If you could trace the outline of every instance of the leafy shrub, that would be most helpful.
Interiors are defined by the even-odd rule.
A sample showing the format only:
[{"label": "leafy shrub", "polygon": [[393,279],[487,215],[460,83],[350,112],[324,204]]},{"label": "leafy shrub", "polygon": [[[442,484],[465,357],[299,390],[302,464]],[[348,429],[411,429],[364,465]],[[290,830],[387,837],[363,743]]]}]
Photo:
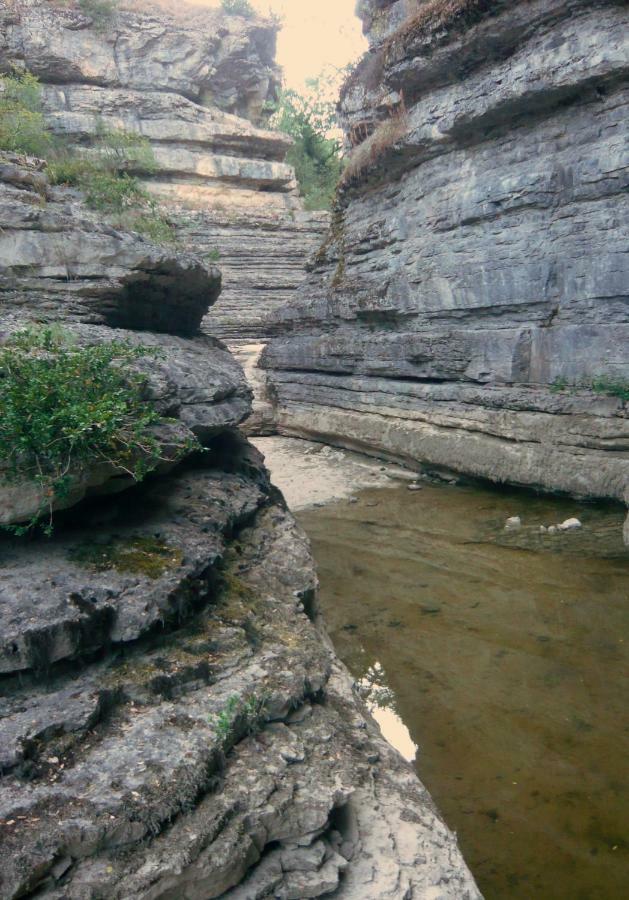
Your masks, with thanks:
[{"label": "leafy shrub", "polygon": [[119,0],[79,0],[79,8],[92,19],[93,27],[98,31],[105,31],[112,22],[119,5]]},{"label": "leafy shrub", "polygon": [[551,393],[560,393],[565,391],[574,392],[580,390],[590,390],[598,394],[615,397],[619,398],[623,403],[629,402],[629,380],[606,375],[598,375],[591,379],[572,384],[564,377],[557,377],[550,386]]},{"label": "leafy shrub", "polygon": [[214,717],[210,717],[209,722],[215,729],[220,742],[224,748],[237,739],[239,734],[252,734],[259,729],[264,712],[266,700],[266,695],[260,695],[252,694],[248,696],[242,696],[235,694],[230,697],[221,711]]},{"label": "leafy shrub", "polygon": [[271,125],[292,138],[294,142],[285,159],[294,168],[306,208],[310,210],[331,208],[337,184],[344,165],[341,153],[341,142],[333,135],[337,126],[335,102],[326,98],[330,94],[325,83],[321,78],[309,81],[309,93],[303,94],[291,89],[283,90],[276,105],[272,107]]},{"label": "leafy shrub", "polygon": [[16,73],[0,77],[0,149],[42,157],[48,161],[48,173],[51,183],[78,187],[84,194],[89,207],[116,218],[113,224],[137,231],[158,242],[171,243],[176,239],[174,228],[161,213],[158,205],[133,174],[136,170],[147,174],[157,170],[150,142],[141,135],[108,129],[102,124],[97,128],[93,146],[89,149],[78,151],[65,140],[54,135],[47,129],[41,109],[41,88],[37,79],[29,73]]},{"label": "leafy shrub", "polygon": [[131,368],[132,361],[155,352],[151,349],[116,340],[82,348],[59,329],[42,327],[18,332],[0,349],[0,457],[9,480],[34,480],[40,484],[47,499],[44,506],[28,525],[13,530],[23,534],[47,518],[44,530],[50,533],[54,500],[67,495],[73,475],[98,461],[107,462],[140,481],[159,459],[159,446],[148,429],[159,420],[159,415],[144,399],[145,378]]},{"label": "leafy shrub", "polygon": [[16,71],[12,74],[0,76],[0,150],[42,157],[46,157],[52,146],[52,137],[46,127],[41,108],[40,88],[37,79],[29,73],[21,73]]},{"label": "leafy shrub", "polygon": [[603,375],[593,378],[591,385],[592,390],[596,393],[617,397],[624,402],[629,402],[629,381],[624,379],[619,379]]},{"label": "leafy shrub", "polygon": [[252,18],[255,16],[255,12],[249,0],[221,0],[222,9],[229,14],[238,15],[248,18]]}]

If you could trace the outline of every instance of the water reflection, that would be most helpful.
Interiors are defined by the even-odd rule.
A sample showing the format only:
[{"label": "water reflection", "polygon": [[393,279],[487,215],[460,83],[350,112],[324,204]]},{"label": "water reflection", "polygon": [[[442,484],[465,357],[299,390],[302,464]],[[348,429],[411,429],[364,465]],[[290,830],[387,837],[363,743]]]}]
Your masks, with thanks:
[{"label": "water reflection", "polygon": [[[629,876],[627,760],[629,756],[627,640],[629,608],[629,557],[621,542],[622,510],[493,490],[429,486],[422,491],[367,491],[353,505],[346,503],[300,514],[300,519],[311,537],[320,572],[323,610],[337,650],[365,689],[371,706],[389,739],[411,759],[420,746],[416,767],[454,831],[488,900],[614,900],[625,896]],[[542,534],[539,527],[576,516],[584,523],[581,531],[560,535]],[[504,532],[505,519],[520,514],[523,526],[519,532]]]},{"label": "water reflection", "polygon": [[395,709],[395,695],[386,682],[386,676],[381,663],[376,661],[357,683],[357,687],[372,715],[378,724],[384,736],[399,752],[407,762],[414,762],[418,751],[417,745],[413,742],[409,730]]}]

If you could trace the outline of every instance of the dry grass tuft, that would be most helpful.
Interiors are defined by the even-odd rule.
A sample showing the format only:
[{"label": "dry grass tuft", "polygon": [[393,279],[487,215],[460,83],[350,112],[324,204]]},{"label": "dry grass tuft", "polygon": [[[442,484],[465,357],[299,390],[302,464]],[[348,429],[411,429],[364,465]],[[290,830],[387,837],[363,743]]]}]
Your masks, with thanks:
[{"label": "dry grass tuft", "polygon": [[430,2],[421,5],[415,13],[411,14],[401,26],[383,43],[382,49],[386,55],[399,49],[405,50],[414,40],[428,40],[443,31],[450,33],[469,27],[482,19],[485,15],[498,10],[505,5],[504,0],[430,0]]},{"label": "dry grass tuft", "polygon": [[408,133],[408,117],[405,110],[401,110],[390,118],[380,123],[371,135],[354,149],[340,179],[340,186],[347,185],[362,175],[380,159],[387,150],[393,146]]}]

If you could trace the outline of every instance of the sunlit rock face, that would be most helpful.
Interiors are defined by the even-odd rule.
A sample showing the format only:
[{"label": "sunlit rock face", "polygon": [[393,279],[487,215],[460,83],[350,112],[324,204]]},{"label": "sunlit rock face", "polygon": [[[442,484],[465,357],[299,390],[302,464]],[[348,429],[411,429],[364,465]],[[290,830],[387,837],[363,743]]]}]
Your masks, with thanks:
[{"label": "sunlit rock face", "polygon": [[233,339],[258,338],[266,334],[265,315],[288,300],[303,277],[305,261],[316,249],[329,220],[326,214],[304,212],[293,169],[284,162],[290,139],[265,127],[269,104],[276,96],[280,74],[275,62],[276,24],[256,17],[226,16],[220,9],[145,2],[124,4],[101,30],[74,3],[67,6],[36,0],[16,0],[0,7],[0,66],[23,65],[41,79],[46,120],[55,132],[87,148],[99,129],[120,129],[145,136],[151,143],[156,171],[143,171],[140,163],[136,173],[168,211],[187,247],[210,262],[221,262],[224,292],[206,323],[208,332]]},{"label": "sunlit rock face", "polygon": [[627,150],[629,18],[626,3],[547,0],[520,2],[387,3],[365,0],[359,5],[372,48],[344,88],[342,105],[348,141],[355,148],[331,232],[298,301],[280,312],[274,326],[283,333],[267,347],[264,364],[272,381],[280,430],[284,433],[315,437],[420,464],[437,465],[498,481],[601,497],[625,499],[629,480],[629,424],[622,398],[591,390],[592,380],[629,381]]}]

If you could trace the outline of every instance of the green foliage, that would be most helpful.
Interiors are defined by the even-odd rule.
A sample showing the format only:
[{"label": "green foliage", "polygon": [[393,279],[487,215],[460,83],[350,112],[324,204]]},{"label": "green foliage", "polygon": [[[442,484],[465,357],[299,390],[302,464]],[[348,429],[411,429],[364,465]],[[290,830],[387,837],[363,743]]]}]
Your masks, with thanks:
[{"label": "green foliage", "polygon": [[249,0],[221,0],[222,9],[227,13],[242,16],[246,18],[252,18],[255,16],[255,12]]},{"label": "green foliage", "polygon": [[629,402],[629,380],[612,378],[601,374],[593,379],[591,385],[592,390],[597,393],[616,397],[620,399],[624,402]]},{"label": "green foliage", "polygon": [[554,380],[550,386],[550,391],[553,393],[559,393],[564,391],[568,389],[569,385],[567,378],[559,377]]},{"label": "green foliage", "polygon": [[54,501],[67,495],[73,475],[98,461],[108,462],[139,481],[151,470],[160,457],[159,447],[149,428],[159,420],[159,415],[144,399],[145,378],[129,366],[135,359],[155,353],[152,349],[120,341],[113,341],[86,347],[77,346],[69,336],[54,328],[35,328],[17,332],[0,350],[0,457],[9,480],[35,480],[41,487],[46,500],[30,524],[13,531],[24,533],[47,518],[44,530],[50,533]]},{"label": "green foliage", "polygon": [[294,144],[287,154],[287,162],[294,167],[306,208],[311,210],[331,208],[337,184],[344,167],[341,151],[341,142],[334,134],[337,125],[335,103],[331,98],[329,79],[322,77],[308,81],[309,93],[303,94],[291,89],[283,89],[277,103],[272,108],[271,125],[294,139]]},{"label": "green foliage", "polygon": [[247,697],[242,697],[238,695],[233,695],[229,698],[224,707],[215,717],[210,718],[210,723],[215,729],[221,743],[225,746],[234,741],[239,732],[246,734],[253,734],[259,726],[263,714],[266,698],[252,694]]},{"label": "green foliage", "polygon": [[563,377],[557,377],[550,386],[551,392],[556,393],[567,391],[574,392],[580,390],[590,390],[598,394],[615,397],[619,398],[623,403],[629,402],[629,381],[625,379],[612,377],[607,375],[599,375],[589,380],[579,382],[575,384],[569,383],[567,379]]},{"label": "green foliage", "polygon": [[101,32],[106,31],[108,27],[112,22],[119,5],[119,0],[79,0],[79,8],[92,19],[94,29]]},{"label": "green foliage", "polygon": [[93,144],[90,149],[77,150],[65,140],[54,135],[47,129],[41,109],[41,90],[38,80],[28,72],[0,76],[0,150],[39,156],[48,161],[48,175],[52,184],[74,186],[84,193],[88,207],[114,217],[114,225],[139,232],[157,242],[171,243],[176,240],[174,228],[160,211],[158,205],[133,173],[139,171],[145,174],[155,172],[156,165],[150,142],[143,136],[105,128],[101,123],[97,128]]},{"label": "green foliage", "polygon": [[46,128],[41,108],[40,88],[37,80],[32,74],[15,71],[13,74],[0,76],[0,150],[30,155],[38,157],[46,157],[52,146],[52,137]]}]

